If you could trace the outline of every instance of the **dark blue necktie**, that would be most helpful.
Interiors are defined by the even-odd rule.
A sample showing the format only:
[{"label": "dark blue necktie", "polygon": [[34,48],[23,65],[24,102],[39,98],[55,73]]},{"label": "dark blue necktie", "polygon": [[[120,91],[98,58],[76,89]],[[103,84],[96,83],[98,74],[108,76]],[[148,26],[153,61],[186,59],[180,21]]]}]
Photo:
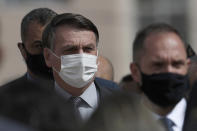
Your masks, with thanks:
[{"label": "dark blue necktie", "polygon": [[166,130],[167,131],[174,131],[173,128],[174,124],[175,125],[173,121],[165,117],[161,118],[160,119],[160,120]]}]

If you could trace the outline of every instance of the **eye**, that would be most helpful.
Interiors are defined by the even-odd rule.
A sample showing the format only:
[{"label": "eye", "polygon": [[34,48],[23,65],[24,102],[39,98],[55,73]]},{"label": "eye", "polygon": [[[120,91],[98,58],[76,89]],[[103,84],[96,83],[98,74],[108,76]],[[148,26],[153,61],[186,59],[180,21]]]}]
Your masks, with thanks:
[{"label": "eye", "polygon": [[83,50],[86,52],[87,52],[95,50],[91,47],[87,47]]},{"label": "eye", "polygon": [[76,46],[69,46],[64,49],[63,50],[63,54],[66,54],[64,55],[69,54],[74,54],[78,52],[78,47]]},{"label": "eye", "polygon": [[179,68],[185,64],[183,61],[176,61],[172,63],[172,67],[173,66],[177,68]]},{"label": "eye", "polygon": [[87,46],[83,48],[83,51],[89,53],[87,52],[95,51],[95,46],[91,45],[89,46]]},{"label": "eye", "polygon": [[43,46],[41,41],[35,41],[34,43],[34,47],[39,49],[43,49]]},{"label": "eye", "polygon": [[36,44],[35,47],[38,48],[43,48],[42,44]]}]

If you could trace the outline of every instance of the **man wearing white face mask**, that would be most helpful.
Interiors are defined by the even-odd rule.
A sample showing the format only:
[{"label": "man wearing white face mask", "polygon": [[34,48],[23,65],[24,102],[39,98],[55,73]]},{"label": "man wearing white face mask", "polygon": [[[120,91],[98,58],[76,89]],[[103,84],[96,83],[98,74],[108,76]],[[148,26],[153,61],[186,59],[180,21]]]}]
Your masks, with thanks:
[{"label": "man wearing white face mask", "polygon": [[102,102],[103,98],[111,94],[112,90],[111,88],[103,88],[101,84],[97,83],[95,79],[95,74],[97,70],[97,60],[98,52],[97,48],[99,39],[99,34],[97,29],[95,25],[89,20],[83,16],[78,14],[65,13],[58,15],[49,23],[45,29],[42,37],[44,46],[44,55],[47,66],[52,67],[53,69],[53,73],[55,81],[55,90],[66,98],[65,99],[69,101],[70,98],[77,97],[80,99],[81,103],[77,105],[77,109],[80,115],[82,121],[87,120],[94,111],[98,105],[98,104]]}]

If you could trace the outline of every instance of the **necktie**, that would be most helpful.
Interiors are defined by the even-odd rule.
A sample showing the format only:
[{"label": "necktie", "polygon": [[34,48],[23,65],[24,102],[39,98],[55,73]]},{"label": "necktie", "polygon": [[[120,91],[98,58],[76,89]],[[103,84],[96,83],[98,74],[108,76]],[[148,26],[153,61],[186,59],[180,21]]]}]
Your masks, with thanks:
[{"label": "necktie", "polygon": [[73,111],[74,109],[74,114],[77,121],[80,122],[82,119],[78,108],[82,101],[83,100],[79,97],[70,97],[69,102],[71,104]]},{"label": "necktie", "polygon": [[172,127],[175,125],[173,121],[165,117],[161,118],[160,120],[166,130],[167,131],[174,131]]}]

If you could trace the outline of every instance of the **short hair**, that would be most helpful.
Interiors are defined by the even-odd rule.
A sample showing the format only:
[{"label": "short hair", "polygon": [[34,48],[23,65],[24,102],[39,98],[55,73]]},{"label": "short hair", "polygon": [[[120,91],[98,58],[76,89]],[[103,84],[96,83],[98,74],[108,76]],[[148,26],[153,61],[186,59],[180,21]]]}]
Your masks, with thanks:
[{"label": "short hair", "polygon": [[26,34],[30,23],[35,22],[37,22],[43,26],[47,24],[53,17],[57,15],[57,13],[52,10],[48,8],[39,8],[35,9],[31,11],[27,14],[26,14],[22,20],[21,25],[21,39],[23,43],[25,40]]},{"label": "short hair", "polygon": [[99,35],[97,27],[88,19],[85,17],[79,14],[67,13],[62,13],[64,14],[60,14],[54,17],[50,23],[48,24],[43,33],[42,40],[43,42],[43,46],[53,50],[54,46],[53,44],[55,36],[55,32],[57,28],[58,27],[64,25],[70,26],[70,27],[82,30],[86,30],[91,31],[95,34],[96,38],[96,46],[98,46],[99,39]]},{"label": "short hair", "polygon": [[152,24],[139,31],[136,36],[133,43],[133,60],[134,62],[138,62],[140,59],[140,53],[143,48],[144,48],[144,43],[147,37],[154,33],[174,33],[178,36],[179,36],[182,41],[183,41],[185,49],[186,47],[186,45],[180,33],[175,28],[168,24],[164,23],[154,23],[156,24]]}]

